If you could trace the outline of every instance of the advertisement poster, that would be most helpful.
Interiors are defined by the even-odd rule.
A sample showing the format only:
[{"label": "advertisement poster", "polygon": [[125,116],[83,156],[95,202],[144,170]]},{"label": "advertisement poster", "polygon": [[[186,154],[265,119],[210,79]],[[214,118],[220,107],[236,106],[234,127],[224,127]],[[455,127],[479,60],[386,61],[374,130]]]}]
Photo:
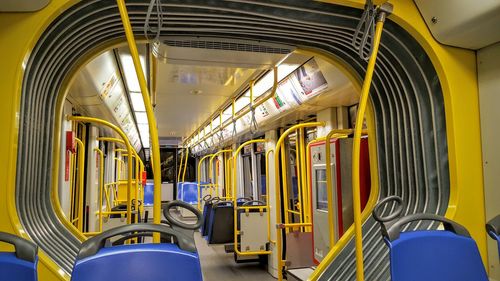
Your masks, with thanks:
[{"label": "advertisement poster", "polygon": [[284,109],[296,106],[301,104],[300,98],[300,94],[299,93],[301,89],[300,87],[296,88],[293,82],[296,78],[292,75],[280,83],[277,89],[277,93],[280,98],[281,102],[282,100],[286,106],[279,107],[280,111],[286,110]]},{"label": "advertisement poster", "polygon": [[302,89],[301,94],[303,95],[302,100],[308,99],[320,93],[328,88],[328,84],[319,67],[317,63],[314,59],[312,59],[306,63],[298,69],[294,73]]}]

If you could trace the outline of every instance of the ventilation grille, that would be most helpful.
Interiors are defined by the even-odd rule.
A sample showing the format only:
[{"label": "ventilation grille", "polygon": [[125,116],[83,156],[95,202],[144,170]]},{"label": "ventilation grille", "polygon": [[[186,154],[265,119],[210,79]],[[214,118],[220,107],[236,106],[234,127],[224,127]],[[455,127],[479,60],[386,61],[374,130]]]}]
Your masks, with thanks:
[{"label": "ventilation grille", "polygon": [[219,41],[195,40],[165,40],[164,43],[168,46],[174,47],[193,48],[204,49],[221,50],[230,51],[253,52],[258,53],[281,54],[288,54],[294,51],[290,48],[284,48],[261,45],[246,43],[242,43]]}]

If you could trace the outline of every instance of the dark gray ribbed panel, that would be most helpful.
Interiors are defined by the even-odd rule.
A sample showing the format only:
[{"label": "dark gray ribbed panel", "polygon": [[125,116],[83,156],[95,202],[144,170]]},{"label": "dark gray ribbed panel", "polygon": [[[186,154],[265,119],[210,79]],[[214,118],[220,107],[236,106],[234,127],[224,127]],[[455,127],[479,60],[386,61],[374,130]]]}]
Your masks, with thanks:
[{"label": "dark gray ribbed panel", "polygon": [[[393,22],[387,21],[384,31],[371,96],[375,111],[379,170],[380,197],[395,194],[402,196],[408,205],[407,213],[424,212],[443,214],[447,209],[449,193],[448,160],[443,96],[436,72],[425,52],[413,38]],[[82,1],[59,16],[41,37],[29,59],[23,83],[17,176],[17,206],[21,221],[29,234],[65,271],[70,272],[79,243],[57,219],[50,201],[51,166],[53,162],[52,149],[56,98],[60,93],[62,83],[71,69],[78,65],[83,55],[95,52],[96,48],[124,35],[115,2],[110,0]],[[362,80],[366,63],[358,59],[350,44],[354,29],[362,11],[350,8],[300,0],[223,1],[219,0],[168,0],[164,6],[169,18],[162,35],[187,35],[250,39],[281,43],[322,50],[351,66]],[[377,226],[370,218],[364,225],[364,248],[367,280],[389,280],[387,251],[381,240]],[[354,249],[352,240],[323,275],[320,280],[355,280]],[[141,35],[148,0],[128,0],[127,4],[135,31]],[[412,224],[409,228],[434,228],[429,224]]]}]

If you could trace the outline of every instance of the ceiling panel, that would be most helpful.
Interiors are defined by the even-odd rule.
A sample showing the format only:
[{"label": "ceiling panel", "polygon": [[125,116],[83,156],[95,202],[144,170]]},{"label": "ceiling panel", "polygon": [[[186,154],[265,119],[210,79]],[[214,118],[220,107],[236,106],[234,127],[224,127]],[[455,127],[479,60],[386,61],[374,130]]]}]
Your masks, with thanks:
[{"label": "ceiling panel", "polygon": [[261,71],[260,70],[244,68],[191,65],[183,65],[167,63],[159,63],[157,77],[157,102],[155,110],[160,137],[174,136],[179,137],[185,137],[199,126],[214,112],[236,91],[244,84]]},{"label": "ceiling panel", "polygon": [[0,12],[32,12],[37,11],[47,6],[50,1],[51,0],[1,0],[0,3]]}]

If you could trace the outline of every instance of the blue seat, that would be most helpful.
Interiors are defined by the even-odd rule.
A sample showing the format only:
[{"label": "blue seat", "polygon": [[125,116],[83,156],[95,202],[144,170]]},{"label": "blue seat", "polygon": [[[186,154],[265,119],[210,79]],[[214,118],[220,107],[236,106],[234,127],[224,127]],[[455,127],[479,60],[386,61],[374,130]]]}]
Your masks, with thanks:
[{"label": "blue seat", "polygon": [[[74,266],[71,281],[107,281],[111,280],[130,281],[148,281],[153,280],[172,281],[176,280],[195,281],[202,281],[201,267],[193,238],[182,232],[165,225],[143,224],[133,224],[112,229],[90,239],[83,243]],[[150,244],[133,244],[108,247],[104,246],[108,239],[120,235],[126,235],[120,239],[122,243],[127,239],[142,236],[151,236],[154,231],[161,234],[162,239],[172,237],[175,244],[170,243]],[[172,239],[163,239],[171,242]]]},{"label": "blue seat", "polygon": [[187,203],[192,204],[197,204],[198,200],[198,184],[196,183],[187,182],[182,185],[182,193],[181,200]]},{"label": "blue seat", "polygon": [[147,183],[144,188],[144,205],[147,206],[152,206],[154,202],[154,184],[152,183]]},{"label": "blue seat", "polygon": [[37,253],[38,249],[36,245],[33,243],[17,236],[10,234],[0,232],[0,241],[13,245],[16,251],[12,252],[0,252],[0,279],[5,280],[2,278],[8,278],[8,280],[25,281],[37,281],[37,264],[38,260]]},{"label": "blue seat", "polygon": [[[373,216],[381,225],[383,238],[389,248],[390,266],[392,281],[418,281],[422,280],[431,281],[489,281],[476,244],[466,229],[457,223],[435,214],[416,214],[400,217],[403,211],[402,200],[392,198],[388,200],[383,200],[375,207]],[[404,226],[417,221],[433,221],[442,223],[445,230],[420,230],[403,232]],[[400,205],[392,215],[381,217],[382,206],[392,200],[396,200]]]},{"label": "blue seat", "polygon": [[497,241],[499,257],[500,255],[500,215],[498,215],[487,223],[486,227],[487,231],[491,238],[495,239]]}]

